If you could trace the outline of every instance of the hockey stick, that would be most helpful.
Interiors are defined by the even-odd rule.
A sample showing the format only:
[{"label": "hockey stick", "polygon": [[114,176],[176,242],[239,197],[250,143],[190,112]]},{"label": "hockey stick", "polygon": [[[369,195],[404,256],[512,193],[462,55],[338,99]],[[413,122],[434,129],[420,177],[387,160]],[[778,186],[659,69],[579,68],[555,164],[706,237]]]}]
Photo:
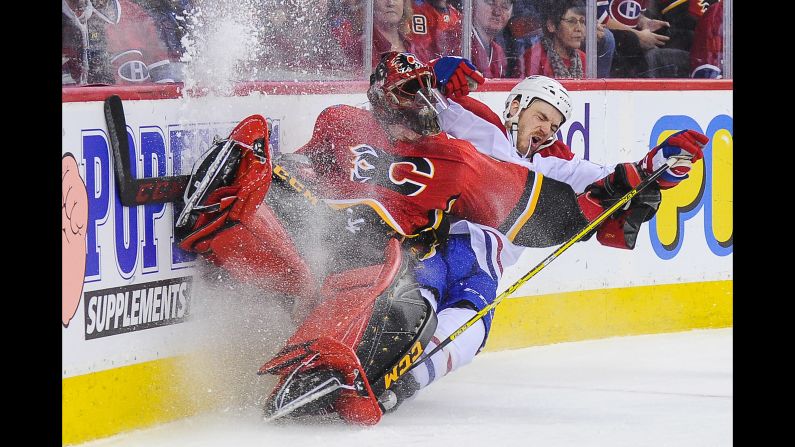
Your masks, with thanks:
[{"label": "hockey stick", "polygon": [[[130,207],[145,204],[163,203],[172,202],[183,196],[190,180],[191,175],[182,175],[145,178],[134,178],[131,169],[130,153],[126,130],[126,122],[122,102],[119,96],[113,94],[104,100],[104,111],[110,142],[117,183],[117,188],[122,205]],[[274,163],[272,180],[301,195],[305,200],[313,205],[318,205],[317,196],[304,185],[292,173],[288,172],[280,165]]]},{"label": "hockey stick", "polygon": [[[485,307],[428,353],[398,374],[398,378],[404,375],[427,360],[450,343],[499,304],[504,298],[508,297],[570,247],[598,226],[611,215],[626,204],[636,195],[652,183],[669,168],[676,166],[680,159],[673,156],[662,166],[655,171],[647,178],[627,193],[613,205],[600,214],[580,231],[573,236],[502,293],[496,297],[494,301]],[[392,378],[392,384],[396,378]]]},{"label": "hockey stick", "polygon": [[132,175],[129,146],[126,129],[126,121],[121,99],[116,95],[112,95],[104,100],[104,111],[110,142],[117,183],[117,188],[122,205],[127,206],[135,206],[150,203],[161,203],[172,202],[183,194],[187,186],[190,176],[183,175],[135,179]]}]

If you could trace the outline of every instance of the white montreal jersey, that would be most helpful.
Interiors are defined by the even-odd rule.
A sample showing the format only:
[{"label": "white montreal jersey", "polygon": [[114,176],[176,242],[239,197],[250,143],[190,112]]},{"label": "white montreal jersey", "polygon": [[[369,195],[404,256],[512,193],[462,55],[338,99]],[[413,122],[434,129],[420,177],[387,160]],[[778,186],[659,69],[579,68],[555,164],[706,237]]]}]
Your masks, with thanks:
[{"label": "white montreal jersey", "polygon": [[467,140],[480,152],[493,158],[527,167],[531,171],[536,172],[553,179],[570,185],[577,194],[583,192],[588,185],[611,174],[614,170],[613,166],[607,167],[583,159],[575,155],[571,161],[555,157],[535,157],[532,161],[521,156],[516,152],[513,142],[509,140],[503,132],[491,123],[479,117],[452,100],[448,100],[448,107],[440,112],[438,121],[442,130],[454,138]]}]

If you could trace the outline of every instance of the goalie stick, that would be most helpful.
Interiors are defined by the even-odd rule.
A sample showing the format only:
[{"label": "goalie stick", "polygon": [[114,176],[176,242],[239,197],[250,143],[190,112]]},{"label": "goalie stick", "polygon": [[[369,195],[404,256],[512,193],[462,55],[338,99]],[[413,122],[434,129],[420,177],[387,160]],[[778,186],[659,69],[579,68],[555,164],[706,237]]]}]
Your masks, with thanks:
[{"label": "goalie stick", "polygon": [[[172,202],[183,197],[191,176],[187,175],[166,176],[147,178],[136,178],[132,175],[129,144],[126,129],[126,121],[121,98],[116,95],[111,95],[104,100],[104,111],[109,137],[118,193],[122,205],[130,207],[146,204],[165,203]],[[272,180],[276,183],[303,196],[305,200],[313,205],[318,205],[318,197],[290,173],[278,164],[274,164]]]},{"label": "goalie stick", "polygon": [[132,177],[129,143],[127,136],[125,115],[120,97],[116,95],[112,95],[104,100],[104,111],[111,148],[118,192],[122,205],[130,207],[143,204],[172,202],[181,197],[187,187],[190,176],[186,175],[156,177],[148,178],[136,178]]}]

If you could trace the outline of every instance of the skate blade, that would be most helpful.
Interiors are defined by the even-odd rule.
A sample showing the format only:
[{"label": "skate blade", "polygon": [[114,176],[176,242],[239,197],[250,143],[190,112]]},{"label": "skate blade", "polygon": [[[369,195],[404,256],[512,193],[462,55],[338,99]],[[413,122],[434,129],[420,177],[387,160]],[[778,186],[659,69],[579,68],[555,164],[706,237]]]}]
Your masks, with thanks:
[{"label": "skate blade", "polygon": [[328,394],[340,389],[355,390],[355,387],[341,383],[336,377],[332,377],[327,380],[297,399],[295,399],[288,403],[279,407],[276,411],[269,415],[264,416],[263,421],[270,422],[278,419],[291,413],[295,410],[301,407],[317,400]]}]

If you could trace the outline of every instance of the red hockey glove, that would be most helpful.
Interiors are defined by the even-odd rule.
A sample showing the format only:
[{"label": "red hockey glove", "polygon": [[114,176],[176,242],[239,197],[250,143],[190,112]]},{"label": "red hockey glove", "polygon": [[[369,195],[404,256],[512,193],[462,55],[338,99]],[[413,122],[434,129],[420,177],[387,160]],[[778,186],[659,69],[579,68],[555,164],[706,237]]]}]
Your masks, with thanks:
[{"label": "red hockey glove", "polygon": [[[615,212],[597,228],[597,240],[603,245],[619,248],[630,249],[634,248],[638,232],[642,223],[649,220],[655,215],[661,201],[660,187],[656,184],[651,184],[634,196],[632,200],[621,209]],[[587,187],[585,192],[577,197],[583,214],[589,221],[593,221],[596,217],[619,200],[628,192],[639,185],[647,175],[633,163],[625,163],[617,165],[613,173]]]},{"label": "red hockey glove", "polygon": [[684,157],[678,165],[667,170],[659,177],[657,181],[661,189],[667,189],[677,185],[681,181],[689,177],[688,173],[695,162],[703,158],[703,146],[710,140],[707,136],[692,130],[685,130],[672,134],[657,146],[651,149],[639,163],[640,166],[648,175],[660,167],[671,157]]},{"label": "red hockey glove", "polygon": [[605,221],[597,230],[597,239],[602,245],[625,249],[633,249],[642,223],[648,221],[655,215],[661,200],[661,193],[656,185],[651,185],[633,198],[628,209],[619,211]]},{"label": "red hockey glove", "polygon": [[628,192],[640,184],[646,176],[644,172],[640,171],[635,163],[623,163],[617,165],[613,173],[604,178],[597,181],[587,187],[584,193],[578,195],[578,201],[585,217],[592,222],[600,213],[614,204],[619,200]]},{"label": "red hockey glove", "polygon": [[466,96],[479,85],[484,83],[485,79],[480,71],[467,59],[455,56],[445,56],[431,61],[430,64],[433,68],[436,76],[439,89],[445,96],[453,98],[460,96]]}]

